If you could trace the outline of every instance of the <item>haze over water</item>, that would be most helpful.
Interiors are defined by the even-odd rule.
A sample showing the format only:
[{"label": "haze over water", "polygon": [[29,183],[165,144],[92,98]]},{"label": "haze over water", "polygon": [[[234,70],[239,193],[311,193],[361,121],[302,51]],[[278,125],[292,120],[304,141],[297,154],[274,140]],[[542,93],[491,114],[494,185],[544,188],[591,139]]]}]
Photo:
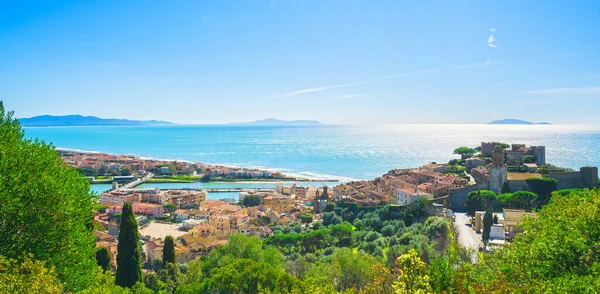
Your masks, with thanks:
[{"label": "haze over water", "polygon": [[431,162],[445,162],[458,156],[452,154],[453,149],[460,146],[476,147],[483,141],[493,141],[546,146],[546,159],[549,163],[575,169],[587,165],[600,166],[600,126],[566,125],[380,125],[366,126],[301,126],[293,127],[271,126],[240,126],[174,125],[167,126],[71,127],[57,127],[25,128],[26,136],[51,142],[57,147],[167,159],[175,159],[245,167],[257,167],[278,170],[285,173],[311,177],[346,180],[355,179],[370,179],[381,175],[392,169],[415,167]]}]

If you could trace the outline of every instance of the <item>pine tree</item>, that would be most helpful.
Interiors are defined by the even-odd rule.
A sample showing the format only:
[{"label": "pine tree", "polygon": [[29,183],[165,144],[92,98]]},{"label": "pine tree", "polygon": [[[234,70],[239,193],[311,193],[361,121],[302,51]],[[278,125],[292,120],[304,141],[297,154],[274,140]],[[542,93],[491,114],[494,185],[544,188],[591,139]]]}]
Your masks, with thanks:
[{"label": "pine tree", "polygon": [[98,266],[99,266],[103,269],[103,273],[110,269],[110,254],[107,248],[105,247],[100,247],[96,252],[96,259]]},{"label": "pine tree", "polygon": [[142,280],[142,276],[140,263],[139,240],[139,234],[137,228],[137,222],[133,213],[131,205],[128,203],[124,203],[122,211],[122,217],[119,232],[118,239],[117,270],[115,280],[115,284],[124,287],[132,288],[137,282]]},{"label": "pine tree", "polygon": [[163,266],[167,264],[168,263],[175,263],[175,254],[174,241],[172,236],[168,235],[165,239],[163,251]]}]

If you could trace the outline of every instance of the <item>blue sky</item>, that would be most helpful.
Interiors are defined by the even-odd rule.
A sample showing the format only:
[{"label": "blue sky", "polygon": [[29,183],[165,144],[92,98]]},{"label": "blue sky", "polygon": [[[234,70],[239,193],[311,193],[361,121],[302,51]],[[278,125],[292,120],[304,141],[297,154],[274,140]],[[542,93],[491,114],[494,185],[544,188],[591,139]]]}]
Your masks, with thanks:
[{"label": "blue sky", "polygon": [[4,1],[0,2],[0,99],[19,116],[78,114],[136,119],[160,119],[183,123],[219,123],[276,117],[283,119],[312,119],[336,124],[407,123],[481,123],[506,117],[566,124],[600,124],[600,1],[525,1],[273,0],[203,1]]}]

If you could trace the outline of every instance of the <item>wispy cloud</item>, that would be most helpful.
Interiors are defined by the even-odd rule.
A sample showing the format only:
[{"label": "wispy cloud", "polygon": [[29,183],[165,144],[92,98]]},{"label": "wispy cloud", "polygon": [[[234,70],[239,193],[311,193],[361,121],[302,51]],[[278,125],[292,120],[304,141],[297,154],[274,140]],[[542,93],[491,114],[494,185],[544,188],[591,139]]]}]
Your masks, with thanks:
[{"label": "wispy cloud", "polygon": [[291,97],[305,94],[324,91],[338,88],[342,88],[357,85],[370,83],[385,80],[418,75],[437,72],[443,70],[443,68],[437,68],[433,69],[430,69],[411,72],[380,77],[375,78],[367,80],[359,81],[348,83],[328,86],[324,86],[304,89],[294,91],[277,95],[270,97],[274,99],[281,98]]},{"label": "wispy cloud", "polygon": [[493,28],[489,30],[491,31],[491,33],[488,38],[487,42],[489,47],[493,48],[497,47],[495,43],[495,40],[494,35],[495,29]]},{"label": "wispy cloud", "polygon": [[279,0],[271,0],[269,3],[269,5],[273,5],[277,3]]},{"label": "wispy cloud", "polygon": [[493,61],[487,60],[489,61],[484,62],[469,64],[456,67],[459,69],[470,68],[476,67],[493,65],[498,64],[507,63],[504,61]]},{"label": "wispy cloud", "polygon": [[578,88],[558,88],[550,89],[536,90],[523,92],[523,94],[549,95],[568,95],[591,96],[600,96],[600,87],[580,87]]},{"label": "wispy cloud", "polygon": [[344,99],[357,98],[361,98],[366,96],[359,94],[347,94],[349,95],[345,95],[334,97],[333,99],[339,100]]}]

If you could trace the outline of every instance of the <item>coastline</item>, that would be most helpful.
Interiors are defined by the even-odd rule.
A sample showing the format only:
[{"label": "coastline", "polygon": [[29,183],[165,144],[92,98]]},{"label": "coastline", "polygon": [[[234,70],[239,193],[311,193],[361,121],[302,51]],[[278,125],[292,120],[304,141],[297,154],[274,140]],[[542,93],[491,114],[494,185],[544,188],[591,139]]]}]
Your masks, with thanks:
[{"label": "coastline", "polygon": [[[141,156],[133,154],[118,154],[94,150],[92,151],[73,148],[55,147],[55,151],[70,152],[74,152],[84,154],[106,154],[114,156],[131,156],[143,160],[173,162],[181,162],[191,164],[199,164],[210,167],[222,167],[236,169],[251,169],[260,171],[275,172],[280,173],[286,178],[276,179],[265,179],[263,178],[254,180],[250,179],[236,179],[211,181],[211,183],[259,183],[288,182],[292,181],[297,182],[322,182],[343,183],[360,180],[346,177],[330,175],[318,175],[311,172],[298,172],[296,173],[284,172],[289,169],[267,168],[260,166],[248,166],[228,164],[221,164],[197,162],[184,159],[172,159]],[[152,178],[156,180],[152,183],[190,183],[199,182],[201,181],[174,180],[166,180],[161,182],[158,178]],[[308,173],[316,176],[308,176],[301,173]],[[101,182],[93,184],[106,184]]]}]

